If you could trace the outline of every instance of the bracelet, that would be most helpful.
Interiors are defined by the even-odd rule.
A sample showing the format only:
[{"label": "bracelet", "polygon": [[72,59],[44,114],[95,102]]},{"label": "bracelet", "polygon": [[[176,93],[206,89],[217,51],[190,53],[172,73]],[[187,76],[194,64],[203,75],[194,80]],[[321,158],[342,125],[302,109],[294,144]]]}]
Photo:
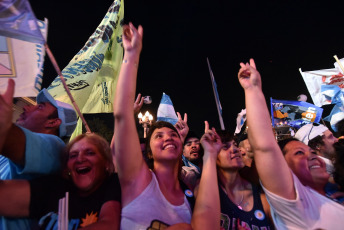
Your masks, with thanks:
[{"label": "bracelet", "polygon": [[[123,59],[123,62],[121,63],[125,64],[130,63],[130,61],[129,63],[127,59]],[[136,68],[138,68],[138,64],[137,63],[133,63]]]}]

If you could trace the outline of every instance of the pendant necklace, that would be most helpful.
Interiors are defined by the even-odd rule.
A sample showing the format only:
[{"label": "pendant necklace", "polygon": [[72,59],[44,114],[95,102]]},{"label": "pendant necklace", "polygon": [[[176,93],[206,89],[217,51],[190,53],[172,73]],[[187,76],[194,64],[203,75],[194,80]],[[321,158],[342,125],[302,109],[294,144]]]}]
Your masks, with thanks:
[{"label": "pendant necklace", "polygon": [[242,194],[241,200],[237,205],[237,206],[241,211],[243,209],[241,205],[242,201],[243,203],[244,198],[243,191]]},{"label": "pendant necklace", "polygon": [[[241,205],[244,199],[244,193],[242,190],[241,195],[241,199],[239,203],[235,204],[241,211],[243,208]],[[221,185],[222,190],[224,191],[227,196],[228,196],[226,189]],[[243,189],[243,184],[241,181],[241,189]],[[245,206],[247,205],[242,205]]]}]

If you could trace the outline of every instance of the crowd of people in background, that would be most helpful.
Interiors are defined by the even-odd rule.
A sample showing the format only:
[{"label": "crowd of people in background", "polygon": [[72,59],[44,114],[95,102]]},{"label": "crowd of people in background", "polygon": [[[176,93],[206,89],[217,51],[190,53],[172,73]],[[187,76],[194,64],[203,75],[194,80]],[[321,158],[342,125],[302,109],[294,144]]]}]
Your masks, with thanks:
[{"label": "crowd of people in background", "polygon": [[310,123],[300,128],[294,136],[285,137],[278,141],[272,126],[269,112],[262,89],[261,77],[253,59],[241,64],[237,76],[245,94],[246,113],[247,120],[243,131],[236,136],[227,130],[216,130],[210,127],[208,121],[204,121],[204,133],[198,134],[188,128],[186,113],[183,118],[178,112],[178,121],[175,125],[164,121],[153,122],[145,139],[139,137],[136,127],[134,114],[138,112],[144,102],[140,94],[136,97],[137,74],[142,46],[143,28],[130,24],[123,26],[123,40],[124,56],[114,96],[114,135],[111,145],[99,135],[94,133],[81,134],[66,144],[61,138],[70,136],[76,125],[77,115],[69,104],[56,101],[45,88],[37,96],[37,105],[25,107],[23,113],[16,123],[12,123],[12,106],[14,82],[9,79],[7,91],[0,96],[0,229],[59,229],[59,200],[69,193],[68,229],[221,229],[341,229],[344,221],[344,121],[338,123],[338,133],[334,134],[324,125]]}]

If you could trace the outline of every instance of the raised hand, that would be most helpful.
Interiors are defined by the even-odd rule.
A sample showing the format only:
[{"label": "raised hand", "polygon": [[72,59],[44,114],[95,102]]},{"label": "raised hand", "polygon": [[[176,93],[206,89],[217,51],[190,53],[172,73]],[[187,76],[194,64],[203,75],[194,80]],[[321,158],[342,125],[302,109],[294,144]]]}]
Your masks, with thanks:
[{"label": "raised hand", "polygon": [[178,120],[176,124],[174,125],[178,132],[180,136],[183,143],[184,143],[186,137],[189,131],[189,128],[187,122],[187,113],[184,114],[184,119],[182,119],[181,114],[178,112],[177,111]]},{"label": "raised hand", "polygon": [[261,90],[261,77],[259,73],[256,69],[256,67],[255,63],[253,59],[250,59],[250,63],[245,63],[247,64],[241,63],[240,64],[241,68],[239,69],[238,76],[239,81],[244,90],[252,88],[258,86]]},{"label": "raised hand", "polygon": [[221,140],[219,136],[216,132],[215,128],[209,129],[209,124],[206,120],[205,122],[205,132],[200,141],[204,150],[204,158],[207,157],[211,157],[215,159],[217,158],[217,156],[221,149],[222,145],[222,144]]},{"label": "raised hand", "polygon": [[143,103],[143,99],[145,99],[141,96],[140,92],[137,96],[137,97],[134,103],[134,108],[133,106],[134,110],[134,114],[140,113],[139,112],[142,107]]},{"label": "raised hand", "polygon": [[123,28],[123,35],[122,37],[124,50],[127,55],[133,53],[140,53],[142,48],[142,44],[143,30],[142,26],[138,26],[138,29],[135,28],[131,22],[130,21],[129,25],[124,25]]}]

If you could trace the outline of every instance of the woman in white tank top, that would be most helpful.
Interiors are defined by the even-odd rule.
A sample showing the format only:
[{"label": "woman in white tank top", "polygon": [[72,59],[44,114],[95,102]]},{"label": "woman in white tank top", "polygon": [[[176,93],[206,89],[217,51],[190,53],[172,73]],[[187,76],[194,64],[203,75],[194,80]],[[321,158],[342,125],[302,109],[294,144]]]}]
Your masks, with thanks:
[{"label": "woman in white tank top", "polygon": [[[181,167],[182,142],[177,130],[172,124],[165,122],[159,122],[151,126],[148,137],[149,143],[147,147],[148,156],[152,161],[151,170],[147,165],[142,155],[134,117],[134,109],[130,105],[134,104],[138,63],[142,45],[143,28],[139,26],[137,30],[131,23],[123,27],[123,45],[125,53],[115,93],[114,106],[115,128],[113,150],[122,191],[122,212],[121,229],[158,229],[163,226],[171,226],[171,229],[219,229],[220,217],[220,212],[218,188],[216,176],[216,157],[221,147],[220,140],[214,129],[210,129],[206,126],[206,132],[201,141],[205,150],[204,159],[203,173],[193,214],[185,195],[192,195],[192,191],[186,190],[185,194],[181,187],[178,177]],[[142,99],[138,103],[142,103]]]}]

